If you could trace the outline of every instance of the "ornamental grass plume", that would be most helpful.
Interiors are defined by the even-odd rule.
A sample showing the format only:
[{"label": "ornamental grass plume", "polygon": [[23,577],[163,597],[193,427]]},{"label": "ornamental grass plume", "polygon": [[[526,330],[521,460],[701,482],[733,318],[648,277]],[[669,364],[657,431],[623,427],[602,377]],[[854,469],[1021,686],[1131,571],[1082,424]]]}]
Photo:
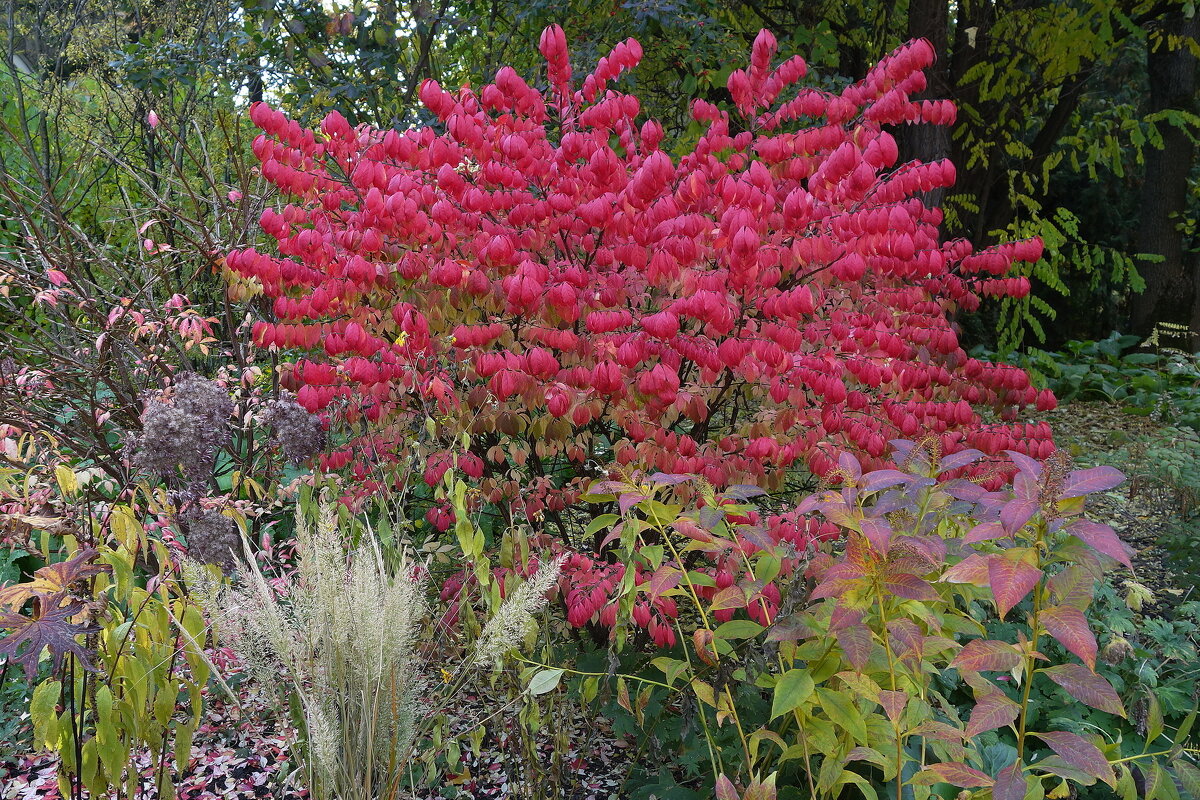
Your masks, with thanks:
[{"label": "ornamental grass plume", "polygon": [[547,604],[547,594],[558,581],[566,556],[561,555],[540,565],[533,577],[515,589],[486,623],[474,647],[474,661],[477,666],[492,666],[507,653],[521,645],[534,617]]},{"label": "ornamental grass plume", "polygon": [[218,631],[257,679],[286,693],[302,732],[296,756],[307,777],[311,796],[320,800],[386,800],[397,796],[415,738],[418,688],[423,668],[416,650],[418,628],[427,611],[424,582],[413,563],[403,561],[389,569],[377,544],[366,536],[350,547],[339,529],[335,504],[323,504],[314,525],[301,510],[297,515],[297,575],[286,597],[280,597],[251,557],[240,585],[226,589],[213,601],[212,618],[219,620]]}]

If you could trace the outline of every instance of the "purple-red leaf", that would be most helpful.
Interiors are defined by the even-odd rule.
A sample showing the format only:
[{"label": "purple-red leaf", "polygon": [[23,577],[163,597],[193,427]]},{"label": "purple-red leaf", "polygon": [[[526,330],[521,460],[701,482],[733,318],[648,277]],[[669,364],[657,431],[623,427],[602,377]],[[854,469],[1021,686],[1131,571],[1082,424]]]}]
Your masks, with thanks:
[{"label": "purple-red leaf", "polygon": [[967,643],[951,662],[951,667],[976,671],[1010,671],[1021,662],[1021,654],[1014,645],[1003,641],[975,639]]},{"label": "purple-red leaf", "polygon": [[1018,760],[998,773],[992,788],[992,794],[993,800],[1025,800],[1027,789],[1026,781],[1022,769],[1022,762]]},{"label": "purple-red leaf", "polygon": [[914,477],[894,469],[885,469],[870,472],[863,476],[860,486],[864,491],[871,492],[892,487],[904,483],[911,482]]},{"label": "purple-red leaf", "polygon": [[1031,519],[1038,509],[1037,500],[1015,499],[1004,505],[1000,513],[1000,520],[1005,532],[1009,534],[1014,534],[1018,531]]},{"label": "purple-red leaf", "polygon": [[1003,619],[1011,608],[1023,600],[1037,584],[1043,574],[1041,570],[1024,559],[1020,551],[1010,550],[1003,554],[991,555],[987,560],[990,586],[997,607],[998,615]]},{"label": "purple-red leaf", "polygon": [[882,690],[879,694],[879,702],[888,718],[894,724],[897,722],[901,715],[909,700],[909,696],[907,692],[900,690],[893,691],[889,690]]},{"label": "purple-red leaf", "polygon": [[721,497],[742,501],[746,501],[755,497],[767,494],[767,492],[758,486],[750,484],[737,484],[726,487],[721,493]]},{"label": "purple-red leaf", "polygon": [[715,787],[715,795],[717,800],[740,800],[738,792],[732,782],[722,773],[717,779]]},{"label": "purple-red leaf", "polygon": [[7,629],[9,634],[0,639],[0,655],[4,661],[22,665],[28,682],[34,680],[42,651],[49,650],[53,670],[57,673],[66,654],[74,655],[84,669],[95,671],[90,662],[88,651],[77,641],[76,637],[101,630],[96,625],[72,623],[70,619],[83,611],[85,606],[80,600],[68,600],[62,593],[37,599],[30,617],[16,612],[0,611],[0,630]]},{"label": "purple-red leaf", "polygon": [[935,774],[940,781],[957,787],[966,789],[992,786],[994,782],[989,776],[961,762],[950,761],[928,766],[927,771]]},{"label": "purple-red leaf", "polygon": [[1090,520],[1080,519],[1068,526],[1066,532],[1078,538],[1097,551],[1113,558],[1127,567],[1133,569],[1128,548],[1110,527]]},{"label": "purple-red leaf", "polygon": [[853,667],[860,672],[865,668],[869,660],[873,644],[871,632],[865,625],[855,624],[838,630],[835,634],[835,638]]},{"label": "purple-red leaf", "polygon": [[970,716],[965,732],[970,739],[985,732],[1011,724],[1019,715],[1019,708],[1018,704],[993,687],[993,691],[985,693],[977,702]]},{"label": "purple-red leaf", "polygon": [[746,597],[745,593],[741,587],[734,585],[722,589],[715,594],[710,604],[710,611],[716,611],[745,608],[746,604]]},{"label": "purple-red leaf", "polygon": [[1111,765],[1098,747],[1080,736],[1067,732],[1034,733],[1034,735],[1046,742],[1049,747],[1069,765],[1105,782],[1111,786],[1115,786],[1116,779]]},{"label": "purple-red leaf", "polygon": [[861,531],[875,549],[885,556],[889,551],[890,543],[893,531],[885,519],[878,518],[864,518],[861,522]]},{"label": "purple-red leaf", "polygon": [[963,544],[972,544],[980,542],[987,541],[1007,536],[1009,532],[1005,530],[1001,524],[996,522],[986,522],[978,525],[973,528],[963,537]]},{"label": "purple-red leaf", "polygon": [[1077,497],[1114,488],[1124,482],[1126,476],[1114,467],[1108,466],[1100,466],[1070,473],[1064,482],[1064,488],[1060,497],[1064,499]]},{"label": "purple-red leaf", "polygon": [[651,597],[656,597],[673,588],[681,582],[683,576],[682,573],[678,568],[668,565],[662,565],[652,576],[649,583],[650,593]]},{"label": "purple-red leaf", "polygon": [[947,570],[941,577],[942,581],[953,583],[966,583],[981,587],[989,585],[989,567],[988,558],[979,554],[973,554],[968,556],[960,562]]},{"label": "purple-red leaf", "polygon": [[1057,640],[1068,650],[1080,658],[1090,669],[1094,670],[1097,651],[1097,642],[1082,611],[1073,606],[1057,605],[1044,608],[1038,617],[1039,621],[1053,637]]},{"label": "purple-red leaf", "polygon": [[1005,452],[1009,457],[1018,470],[1028,475],[1035,480],[1040,479],[1042,472],[1042,467],[1041,463],[1020,452],[1012,450],[1006,450]]},{"label": "purple-red leaf", "polygon": [[975,449],[965,449],[946,456],[941,461],[939,465],[939,472],[946,472],[966,466],[975,462],[984,457],[984,453]]},{"label": "purple-red leaf", "polygon": [[1117,693],[1106,679],[1080,664],[1061,664],[1041,671],[1076,699],[1093,708],[1122,717],[1127,716]]},{"label": "purple-red leaf", "polygon": [[915,575],[907,574],[888,575],[883,582],[884,589],[897,597],[908,600],[925,601],[930,601],[938,599],[938,594],[927,581]]}]

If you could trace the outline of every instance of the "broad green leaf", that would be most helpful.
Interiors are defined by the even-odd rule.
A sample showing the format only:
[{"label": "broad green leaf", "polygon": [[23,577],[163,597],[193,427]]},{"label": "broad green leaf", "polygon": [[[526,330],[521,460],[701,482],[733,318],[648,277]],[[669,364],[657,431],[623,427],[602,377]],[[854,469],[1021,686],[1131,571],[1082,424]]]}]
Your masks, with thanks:
[{"label": "broad green leaf", "polygon": [[529,693],[533,696],[537,696],[548,693],[556,688],[559,684],[564,673],[564,669],[541,669],[531,677],[528,687]]},{"label": "broad green leaf", "polygon": [[798,708],[812,695],[815,688],[815,684],[811,676],[805,669],[791,669],[781,675],[774,689],[771,714],[771,720],[788,713]]}]

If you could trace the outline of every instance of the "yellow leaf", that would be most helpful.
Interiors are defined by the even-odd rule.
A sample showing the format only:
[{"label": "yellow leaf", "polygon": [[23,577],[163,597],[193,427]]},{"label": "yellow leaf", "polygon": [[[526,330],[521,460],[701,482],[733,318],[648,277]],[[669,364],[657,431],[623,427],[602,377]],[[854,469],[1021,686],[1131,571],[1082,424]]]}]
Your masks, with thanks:
[{"label": "yellow leaf", "polygon": [[79,486],[77,477],[73,471],[65,465],[59,464],[55,469],[55,475],[60,490],[64,497],[72,497],[79,491]]}]

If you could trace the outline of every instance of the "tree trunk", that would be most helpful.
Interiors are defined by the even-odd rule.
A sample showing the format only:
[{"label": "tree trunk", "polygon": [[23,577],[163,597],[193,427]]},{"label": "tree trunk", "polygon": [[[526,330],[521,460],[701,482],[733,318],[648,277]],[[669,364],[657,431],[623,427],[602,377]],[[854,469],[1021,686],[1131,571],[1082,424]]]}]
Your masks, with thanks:
[{"label": "tree trunk", "polygon": [[[1179,218],[1186,209],[1189,173],[1195,159],[1195,149],[1186,132],[1173,125],[1161,125],[1163,148],[1146,150],[1145,175],[1140,197],[1141,213],[1137,238],[1138,268],[1146,283],[1145,291],[1131,300],[1131,331],[1141,336],[1148,336],[1159,322],[1187,326],[1193,322],[1194,308],[1198,291],[1195,266],[1185,257],[1183,232],[1179,228]],[[1184,37],[1195,39],[1200,32],[1200,17],[1186,18],[1177,13],[1161,22],[1163,37],[1147,56],[1150,90],[1150,114],[1170,110],[1195,111],[1198,61],[1185,44],[1168,42],[1167,38]],[[1195,349],[1197,336],[1194,331],[1188,344]]]},{"label": "tree trunk", "polygon": [[[907,36],[910,40],[927,39],[932,46],[938,61],[926,71],[928,88],[913,99],[954,99],[950,68],[948,4],[945,0],[911,0],[908,15]],[[946,126],[921,124],[899,126],[896,131],[901,162],[912,160],[931,162],[951,155],[950,129]],[[940,188],[926,194],[923,200],[929,207],[940,207],[946,190]]]}]

